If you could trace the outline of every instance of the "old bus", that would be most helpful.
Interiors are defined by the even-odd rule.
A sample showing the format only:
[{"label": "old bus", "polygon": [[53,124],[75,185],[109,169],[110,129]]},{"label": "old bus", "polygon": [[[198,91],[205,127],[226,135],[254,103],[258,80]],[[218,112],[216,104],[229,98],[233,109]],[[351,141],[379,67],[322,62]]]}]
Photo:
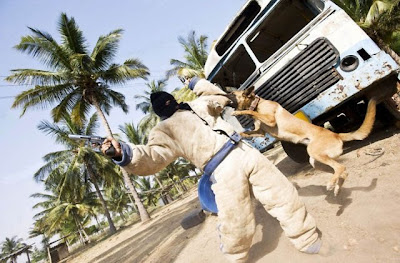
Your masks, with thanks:
[{"label": "old bus", "polygon": [[[226,90],[232,88],[245,89],[251,86],[255,87],[257,95],[265,99],[276,101],[293,114],[301,114],[314,124],[323,126],[328,124],[336,131],[341,132],[358,127],[363,118],[367,99],[376,94],[389,99],[396,91],[397,76],[399,67],[391,57],[379,48],[357,24],[340,8],[329,0],[250,0],[244,5],[213,46],[205,66],[206,78]],[[306,156],[301,156],[298,146],[282,142],[283,148],[290,157],[297,161],[305,161]],[[253,139],[250,143],[261,151],[269,148],[275,140],[267,134],[264,139]],[[238,120],[243,129],[250,129],[253,124],[251,117],[240,116]],[[385,99],[383,104],[390,109],[389,100]]]}]

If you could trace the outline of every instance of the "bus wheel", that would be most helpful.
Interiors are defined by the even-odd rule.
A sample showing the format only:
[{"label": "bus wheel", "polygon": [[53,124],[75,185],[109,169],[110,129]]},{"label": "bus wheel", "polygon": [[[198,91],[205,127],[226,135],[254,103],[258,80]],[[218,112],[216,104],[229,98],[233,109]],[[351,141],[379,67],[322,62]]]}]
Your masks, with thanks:
[{"label": "bus wheel", "polygon": [[283,141],[281,141],[281,144],[286,154],[294,161],[298,163],[305,163],[309,162],[309,156],[307,152],[306,146],[302,144],[294,144],[289,142]]}]

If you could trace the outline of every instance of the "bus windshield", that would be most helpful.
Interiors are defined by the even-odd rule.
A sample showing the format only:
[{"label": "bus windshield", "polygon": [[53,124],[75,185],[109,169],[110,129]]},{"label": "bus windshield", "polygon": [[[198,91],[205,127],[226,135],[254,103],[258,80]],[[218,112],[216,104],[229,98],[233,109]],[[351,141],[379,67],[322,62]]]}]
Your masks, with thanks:
[{"label": "bus windshield", "polygon": [[[223,87],[238,87],[241,85],[253,75],[257,75],[256,69],[284,45],[323,10],[323,2],[319,1],[289,0],[285,0],[279,1],[273,0],[259,13],[260,7],[257,1],[251,1],[244,10],[234,21],[230,27],[221,38],[215,46],[216,53],[222,57],[226,51],[227,57],[214,77],[212,77],[213,82],[219,83]],[[228,51],[231,46],[235,46],[232,51]],[[245,27],[248,27],[246,32]]]}]

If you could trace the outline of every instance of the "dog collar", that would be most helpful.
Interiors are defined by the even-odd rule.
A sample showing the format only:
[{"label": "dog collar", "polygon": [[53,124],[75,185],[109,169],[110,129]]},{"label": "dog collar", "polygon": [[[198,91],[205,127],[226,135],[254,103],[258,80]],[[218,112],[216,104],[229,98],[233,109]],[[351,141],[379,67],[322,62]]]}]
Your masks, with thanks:
[{"label": "dog collar", "polygon": [[256,95],[254,100],[252,102],[250,106],[249,110],[254,111],[256,109],[259,102],[260,101],[260,97]]}]

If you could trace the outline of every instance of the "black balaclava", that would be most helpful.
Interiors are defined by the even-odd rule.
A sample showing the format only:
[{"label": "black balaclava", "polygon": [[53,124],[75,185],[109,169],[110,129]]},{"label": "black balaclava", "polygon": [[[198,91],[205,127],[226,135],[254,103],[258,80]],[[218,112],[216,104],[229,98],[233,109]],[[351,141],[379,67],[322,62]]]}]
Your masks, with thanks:
[{"label": "black balaclava", "polygon": [[150,97],[153,110],[161,119],[161,120],[165,120],[171,116],[179,109],[179,105],[175,99],[172,95],[166,92],[161,91],[159,92],[152,93]]}]

